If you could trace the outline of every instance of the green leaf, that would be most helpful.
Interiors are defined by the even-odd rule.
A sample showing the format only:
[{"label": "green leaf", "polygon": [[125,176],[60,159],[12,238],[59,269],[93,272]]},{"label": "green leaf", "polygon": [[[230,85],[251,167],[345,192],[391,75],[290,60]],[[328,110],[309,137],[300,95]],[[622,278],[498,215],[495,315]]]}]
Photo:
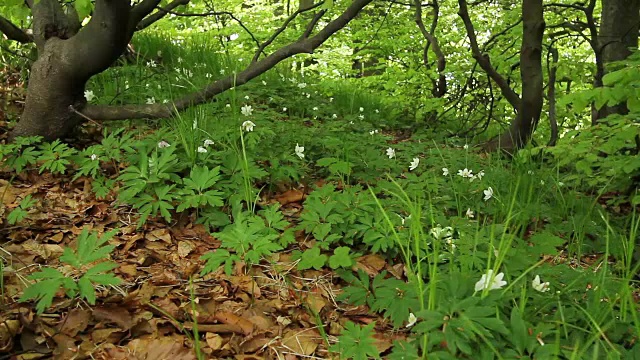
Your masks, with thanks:
[{"label": "green leaf", "polygon": [[10,225],[14,225],[19,222],[23,220],[28,216],[28,212],[21,208],[22,207],[17,207],[9,213],[7,217],[7,221]]},{"label": "green leaf", "polygon": [[108,272],[118,267],[117,263],[111,262],[101,262],[90,268],[85,274],[90,276]]},{"label": "green leaf", "polygon": [[[338,270],[338,273],[342,279],[349,283],[351,285],[344,288],[342,293],[338,295],[337,300],[342,301],[346,301],[351,304],[356,305],[367,305],[371,306],[375,300],[373,294],[370,290],[370,280],[368,275],[362,270],[358,270],[358,277],[355,277],[350,271]],[[386,272],[384,271],[377,275],[382,277],[386,276]]]},{"label": "green leaf", "polygon": [[350,247],[339,247],[334,250],[334,254],[329,259],[329,264],[332,269],[336,269],[340,267],[348,268],[353,265],[353,261],[350,256]]},{"label": "green leaf", "polygon": [[353,324],[355,323],[349,321],[345,325],[345,327],[342,333],[338,338],[338,344],[331,346],[330,350],[340,355],[341,359],[367,360],[371,358],[380,359],[380,354],[375,345],[374,338],[373,340],[375,322],[372,323],[363,327]]},{"label": "green leaf", "polygon": [[375,302],[371,307],[372,311],[384,312],[385,316],[389,317],[395,327],[400,327],[408,318],[410,312],[419,309],[419,301],[414,286],[403,281],[393,278],[386,279],[375,277],[373,284],[373,288],[375,296]]},{"label": "green leaf", "polygon": [[226,266],[228,266],[228,270],[227,273],[230,274],[233,259],[238,259],[238,256],[233,256],[225,249],[217,249],[207,253],[202,256],[200,259],[206,261],[205,265],[201,271],[201,275],[205,275],[217,271],[223,263],[226,264],[225,270],[227,270]]},{"label": "green leaf", "polygon": [[80,297],[86,299],[89,304],[94,305],[96,301],[96,297],[95,290],[88,276],[85,275],[79,279],[78,284],[79,291]]},{"label": "green leaf", "polygon": [[510,321],[511,329],[511,341],[515,346],[519,354],[523,354],[526,346],[527,334],[527,330],[526,325],[518,308],[514,306],[511,311]]},{"label": "green leaf", "polygon": [[312,268],[319,270],[324,266],[327,260],[327,256],[320,253],[320,247],[315,247],[310,249],[309,249],[302,253],[302,256],[298,265],[298,269],[301,270]]}]

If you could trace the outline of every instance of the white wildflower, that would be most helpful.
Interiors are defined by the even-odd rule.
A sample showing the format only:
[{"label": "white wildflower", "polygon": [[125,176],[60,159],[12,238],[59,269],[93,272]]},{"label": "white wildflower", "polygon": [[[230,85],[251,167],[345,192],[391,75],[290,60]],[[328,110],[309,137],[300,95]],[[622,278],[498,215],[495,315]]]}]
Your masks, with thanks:
[{"label": "white wildflower", "polygon": [[252,106],[249,105],[245,105],[241,107],[241,113],[245,116],[251,116],[253,111],[253,110]]},{"label": "white wildflower", "polygon": [[244,98],[246,100],[250,100],[250,97],[247,95],[245,95]]},{"label": "white wildflower", "polygon": [[389,158],[390,159],[394,157],[395,157],[395,150],[392,148],[390,147],[386,149],[386,154]]},{"label": "white wildflower", "polygon": [[229,37],[229,40],[232,41],[236,40],[240,37],[239,36],[237,33],[233,33],[235,34],[231,34]]},{"label": "white wildflower", "polygon": [[550,290],[550,283],[548,282],[542,282],[540,277],[541,276],[537,275],[536,276],[532,282],[532,287],[536,290],[540,292],[546,292]]},{"label": "white wildflower", "polygon": [[443,176],[448,176],[449,174],[449,169],[445,167],[443,169],[442,167]]},{"label": "white wildflower", "polygon": [[487,201],[493,197],[494,193],[494,192],[491,186],[487,190],[483,190],[484,196],[484,201]]},{"label": "white wildflower", "polygon": [[469,145],[467,144],[466,144],[462,147],[466,150],[468,150],[469,149]]},{"label": "white wildflower", "polygon": [[468,208],[465,214],[466,217],[470,219],[474,218],[474,216],[475,216],[473,211],[469,208]]},{"label": "white wildflower", "polygon": [[413,171],[414,170],[418,167],[420,160],[418,157],[415,157],[410,164],[409,171]]},{"label": "white wildflower", "polygon": [[157,146],[159,147],[157,148],[165,148],[170,147],[170,145],[167,141],[163,140],[159,142],[158,142]]},{"label": "white wildflower", "polygon": [[295,154],[301,159],[302,159],[305,157],[304,150],[305,149],[303,146],[299,146],[298,142],[297,144],[296,142],[295,150]]},{"label": "white wildflower", "polygon": [[408,318],[408,322],[405,328],[409,328],[413,326],[417,321],[417,320],[416,316],[412,313],[410,313]]},{"label": "white wildflower", "polygon": [[485,289],[493,290],[502,288],[508,282],[503,281],[504,273],[501,272],[494,276],[493,274],[493,270],[489,269],[486,274],[483,274],[481,278],[475,285],[475,291],[481,291]]},{"label": "white wildflower", "polygon": [[364,120],[365,116],[361,114],[357,117],[361,120]]},{"label": "white wildflower", "polygon": [[364,108],[363,107],[359,107],[359,112],[363,112],[364,110]]},{"label": "white wildflower", "polygon": [[94,161],[98,159],[98,156],[96,154],[92,154],[90,158],[91,158],[92,161]]},{"label": "white wildflower", "polygon": [[90,102],[96,98],[93,91],[89,90],[85,90],[84,92],[84,96],[87,101]]},{"label": "white wildflower", "polygon": [[153,97],[149,97],[151,98],[147,98],[146,103],[147,104],[155,104],[156,102],[155,98]]},{"label": "white wildflower", "polygon": [[298,88],[302,89],[307,87],[307,84],[303,82],[302,83],[298,83],[297,86]]},{"label": "white wildflower", "polygon": [[332,114],[332,118],[335,119],[337,119],[338,115],[337,117],[337,114],[333,113],[335,114]]},{"label": "white wildflower", "polygon": [[317,107],[313,107],[312,111],[313,109],[313,111],[317,111],[320,109]]},{"label": "white wildflower", "polygon": [[282,110],[283,112],[287,112],[288,108],[287,107],[283,107]]},{"label": "white wildflower", "polygon": [[197,152],[200,153],[207,153],[207,149],[204,147],[200,146],[197,148]]},{"label": "white wildflower", "polygon": [[208,139],[204,140],[204,146],[207,147],[215,144],[214,141],[210,140],[211,139]]},{"label": "white wildflower", "polygon": [[458,170],[457,176],[458,175],[462,177],[471,178],[473,177],[473,171],[469,169],[466,168],[462,170]]},{"label": "white wildflower", "polygon": [[242,129],[246,131],[247,132],[252,132],[254,128],[257,125],[251,121],[248,120],[242,123]]},{"label": "white wildflower", "polygon": [[434,238],[439,240],[449,238],[453,236],[453,228],[449,226],[442,228],[440,224],[438,224],[438,225],[430,230],[430,233]]}]

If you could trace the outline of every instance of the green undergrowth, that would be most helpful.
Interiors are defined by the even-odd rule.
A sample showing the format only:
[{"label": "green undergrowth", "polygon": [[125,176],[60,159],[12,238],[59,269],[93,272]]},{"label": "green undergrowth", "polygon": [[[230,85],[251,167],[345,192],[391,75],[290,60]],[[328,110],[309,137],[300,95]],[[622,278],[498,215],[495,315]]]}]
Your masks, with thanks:
[{"label": "green undergrowth", "polygon": [[[223,270],[230,273],[235,263],[262,264],[276,252],[290,251],[299,271],[310,269],[334,271],[346,284],[338,301],[366,306],[397,331],[407,333],[407,340],[396,342],[386,359],[431,358],[517,359],[521,358],[620,359],[640,357],[640,347],[636,345],[640,327],[634,295],[637,270],[635,244],[640,217],[633,210],[613,212],[600,205],[602,195],[617,192],[611,200],[617,207],[637,199],[622,190],[631,187],[638,162],[621,156],[632,150],[634,137],[627,134],[629,119],[614,119],[579,135],[569,134],[555,149],[530,148],[507,160],[495,154],[479,154],[462,139],[443,141],[426,128],[407,140],[401,136],[406,127],[415,127],[392,100],[359,89],[355,82],[316,82],[312,73],[302,74],[291,61],[273,71],[218,96],[213,102],[185,111],[175,118],[154,123],[124,122],[107,127],[97,143],[80,148],[58,141],[46,144],[38,138],[20,138],[14,143],[0,146],[5,171],[15,175],[30,172],[72,175],[73,180],[88,179],[96,198],[113,198],[138,214],[137,225],[142,228],[151,219],[174,224],[179,214],[189,214],[221,241],[221,249],[204,256],[203,274]],[[155,102],[176,99],[206,83],[237,71],[249,58],[240,60],[230,51],[212,52],[213,45],[204,41],[147,38],[139,44],[139,64],[113,68],[89,82],[87,98],[94,103]],[[344,321],[344,331],[331,350],[345,358],[380,357],[373,344],[374,325],[362,326]],[[69,296],[79,296],[94,302],[93,283],[116,282],[103,274],[112,264],[106,263],[98,268],[99,276],[73,283],[53,273],[36,275],[33,280],[49,281],[66,289]],[[264,204],[275,194],[302,184],[311,189],[297,218],[286,217],[278,206]],[[359,256],[379,253],[389,264],[404,264],[404,274],[381,273],[372,277],[354,268]],[[28,209],[38,203],[38,197],[25,197],[6,217],[10,224],[29,225]],[[52,295],[41,285],[24,294],[23,300],[48,298]],[[589,267],[580,260],[589,254],[597,259]],[[298,230],[306,235],[305,245],[295,241]],[[65,258],[79,266],[96,259],[77,262],[69,253]],[[325,186],[315,187],[316,180],[324,180]]]}]

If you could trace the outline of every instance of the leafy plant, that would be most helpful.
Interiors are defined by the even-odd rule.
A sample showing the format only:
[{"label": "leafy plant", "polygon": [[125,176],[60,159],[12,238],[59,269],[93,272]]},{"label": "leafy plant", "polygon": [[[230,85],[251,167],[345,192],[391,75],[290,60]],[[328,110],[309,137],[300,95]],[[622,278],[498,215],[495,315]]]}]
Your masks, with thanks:
[{"label": "leafy plant", "polygon": [[7,217],[8,223],[12,225],[17,223],[25,219],[28,215],[28,209],[36,204],[36,200],[29,194],[24,198],[20,201],[19,205],[15,209],[11,211]]},{"label": "leafy plant", "polygon": [[176,210],[179,212],[189,208],[197,208],[208,205],[215,207],[222,206],[223,202],[220,191],[210,190],[217,182],[220,178],[220,166],[210,170],[205,166],[196,165],[191,170],[189,178],[183,179],[184,188],[181,191],[180,203]]},{"label": "leafy plant", "polygon": [[63,143],[60,140],[56,140],[50,143],[45,143],[41,145],[42,153],[38,160],[43,162],[40,167],[39,174],[46,170],[47,170],[54,174],[59,173],[64,174],[67,168],[71,163],[71,159],[78,151],[69,147],[67,144]]},{"label": "leafy plant", "polygon": [[180,169],[179,160],[172,148],[159,149],[154,149],[149,157],[145,149],[139,153],[137,165],[131,165],[122,172],[118,179],[123,182],[122,189],[119,195],[119,201],[128,203],[140,211],[141,216],[137,226],[142,226],[150,216],[162,215],[168,223],[172,219],[169,210],[174,209],[173,200],[179,195],[174,184],[181,181],[177,173]]},{"label": "leafy plant", "polygon": [[95,285],[107,286],[120,284],[121,280],[109,272],[118,266],[115,262],[105,261],[116,246],[110,245],[105,245],[119,230],[112,230],[99,237],[95,232],[90,233],[87,229],[83,229],[77,240],[77,250],[75,251],[68,247],[64,249],[63,255],[59,258],[61,262],[70,266],[62,271],[52,268],[45,268],[29,276],[29,279],[37,281],[26,288],[20,300],[21,302],[36,300],[36,309],[39,314],[45,311],[51,305],[59,289],[63,289],[67,297],[72,298],[79,297],[86,300],[89,304],[94,305],[96,301]]},{"label": "leafy plant", "polygon": [[[207,262],[202,271],[203,275],[215,271],[224,263],[226,272],[230,273],[233,262],[242,259],[251,264],[256,264],[264,257],[268,257],[274,252],[282,249],[282,246],[276,242],[279,235],[266,225],[264,219],[256,215],[250,213],[237,210],[234,217],[234,223],[227,226],[220,232],[213,234],[218,238],[222,240],[221,249],[206,254],[201,258]],[[232,250],[236,254],[230,254]]]},{"label": "leafy plant", "polygon": [[36,164],[37,160],[40,156],[42,154],[40,150],[36,149],[36,145],[42,141],[42,137],[38,136],[31,137],[17,137],[13,143],[5,144],[0,145],[0,159],[4,159],[4,164],[19,174],[28,166]]},{"label": "leafy plant", "polygon": [[380,358],[379,352],[374,344],[373,338],[375,322],[372,323],[363,327],[357,325],[352,322],[347,322],[344,329],[338,339],[338,343],[332,346],[330,350],[339,354],[341,359],[367,360],[371,358],[378,359]]}]

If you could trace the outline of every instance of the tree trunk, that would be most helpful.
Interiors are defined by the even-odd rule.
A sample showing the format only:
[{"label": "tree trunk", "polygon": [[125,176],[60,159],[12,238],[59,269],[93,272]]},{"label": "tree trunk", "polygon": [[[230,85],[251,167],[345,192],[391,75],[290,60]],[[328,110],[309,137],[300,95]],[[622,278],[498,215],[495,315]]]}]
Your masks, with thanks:
[{"label": "tree trunk", "polygon": [[34,23],[34,40],[38,49],[38,58],[32,66],[29,79],[24,111],[18,123],[11,133],[9,137],[41,135],[48,141],[63,137],[82,121],[75,109],[82,109],[86,103],[84,96],[85,85],[90,77],[107,69],[124,51],[133,33],[128,25],[131,12],[129,0],[97,0],[92,19],[85,27],[78,31],[77,24],[77,14],[73,13],[66,15],[57,0],[41,0],[33,7]]},{"label": "tree trunk", "polygon": [[69,64],[62,61],[63,40],[57,39],[51,39],[44,50],[32,66],[30,74],[24,111],[18,123],[11,133],[11,137],[22,136],[41,135],[47,140],[57,139],[69,133],[81,120],[69,107],[80,108],[86,103],[84,96],[84,86],[86,81],[74,81]]},{"label": "tree trunk", "polygon": [[522,97],[516,118],[512,121],[508,130],[497,140],[499,148],[510,153],[522,148],[528,143],[539,121],[542,109],[543,101],[542,45],[545,24],[543,14],[543,0],[523,0],[522,6],[523,24],[523,36],[520,56],[522,87]]},{"label": "tree trunk", "polygon": [[[638,48],[638,37],[640,17],[640,0],[602,0],[601,22],[598,37],[598,48],[605,67],[603,76],[608,72],[607,66],[609,63],[626,59],[631,53],[630,48]],[[612,107],[605,106],[599,110],[593,120],[594,126],[598,120],[612,114],[626,114],[628,111],[625,104],[620,104]]]}]

